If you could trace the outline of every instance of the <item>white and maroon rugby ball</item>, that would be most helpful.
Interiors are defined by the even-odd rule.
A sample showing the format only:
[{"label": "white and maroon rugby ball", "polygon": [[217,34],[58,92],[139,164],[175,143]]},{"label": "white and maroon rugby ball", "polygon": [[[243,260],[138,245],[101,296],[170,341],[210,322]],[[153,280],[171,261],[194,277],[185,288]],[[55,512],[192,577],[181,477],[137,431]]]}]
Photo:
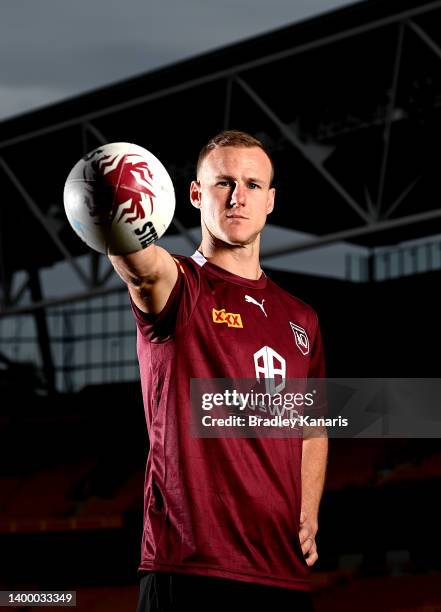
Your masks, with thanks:
[{"label": "white and maroon rugby ball", "polygon": [[121,142],[106,144],[92,151],[78,161],[69,174],[64,187],[64,204],[67,217],[71,226],[81,239],[91,248],[101,253],[124,254],[140,250],[159,239],[165,232],[172,220],[175,208],[175,195],[172,181],[167,171],[160,161],[149,151],[135,144]]}]

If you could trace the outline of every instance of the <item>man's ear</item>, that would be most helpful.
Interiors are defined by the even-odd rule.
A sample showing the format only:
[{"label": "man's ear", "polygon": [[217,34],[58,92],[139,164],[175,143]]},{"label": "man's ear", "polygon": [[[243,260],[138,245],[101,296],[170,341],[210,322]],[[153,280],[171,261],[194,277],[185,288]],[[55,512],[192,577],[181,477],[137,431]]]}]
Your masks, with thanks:
[{"label": "man's ear", "polygon": [[194,180],[191,182],[190,189],[190,201],[193,206],[199,209],[200,209],[201,205],[201,192],[200,183],[198,180]]},{"label": "man's ear", "polygon": [[273,211],[274,207],[275,195],[275,188],[270,188],[268,193],[267,210],[267,214],[269,214]]}]

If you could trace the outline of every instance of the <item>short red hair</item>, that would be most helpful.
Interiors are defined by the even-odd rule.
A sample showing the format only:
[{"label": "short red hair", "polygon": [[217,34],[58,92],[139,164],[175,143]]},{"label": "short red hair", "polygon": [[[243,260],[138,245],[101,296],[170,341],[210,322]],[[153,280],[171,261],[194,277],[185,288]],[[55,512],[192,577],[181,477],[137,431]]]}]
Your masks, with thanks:
[{"label": "short red hair", "polygon": [[212,150],[218,147],[225,147],[229,146],[236,147],[257,147],[263,150],[267,156],[271,164],[271,183],[274,176],[274,163],[268,151],[262,142],[249,134],[245,132],[234,130],[224,130],[209,140],[209,141],[201,150],[198,158],[196,170],[198,176],[201,165],[203,161]]}]

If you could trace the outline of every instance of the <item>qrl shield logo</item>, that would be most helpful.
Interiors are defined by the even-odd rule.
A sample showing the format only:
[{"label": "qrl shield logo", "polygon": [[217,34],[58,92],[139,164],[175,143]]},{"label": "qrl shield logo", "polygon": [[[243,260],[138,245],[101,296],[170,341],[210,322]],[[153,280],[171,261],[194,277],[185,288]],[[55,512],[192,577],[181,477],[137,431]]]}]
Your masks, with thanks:
[{"label": "qrl shield logo", "polygon": [[[286,372],[286,360],[270,347],[265,346],[254,354],[254,361],[256,376],[256,378],[259,382],[263,377],[265,380],[266,393],[273,395],[283,390],[285,386]],[[276,379],[280,380],[276,385]]]},{"label": "qrl shield logo", "polygon": [[304,328],[294,323],[290,322],[290,325],[293,332],[296,344],[300,351],[304,356],[308,355],[310,351],[310,347],[309,340],[307,333]]}]

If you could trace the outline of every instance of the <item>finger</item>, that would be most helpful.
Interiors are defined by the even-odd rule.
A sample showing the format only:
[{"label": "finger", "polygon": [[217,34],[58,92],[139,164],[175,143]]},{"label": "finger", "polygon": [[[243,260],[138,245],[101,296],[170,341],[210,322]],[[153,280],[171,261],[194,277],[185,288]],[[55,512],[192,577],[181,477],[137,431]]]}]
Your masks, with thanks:
[{"label": "finger", "polygon": [[304,545],[306,546],[304,547],[309,549],[304,553],[305,561],[309,564],[307,565],[312,565],[318,558],[317,548],[316,543],[314,539],[309,543],[311,544]]},{"label": "finger", "polygon": [[313,539],[310,535],[303,543],[301,547],[302,548],[302,552],[304,556],[314,550],[314,541]]},{"label": "finger", "polygon": [[303,527],[299,532],[299,536],[300,544],[303,545],[303,544],[307,539],[312,537],[312,535],[311,531],[307,527]]},{"label": "finger", "polygon": [[315,550],[315,552],[311,553],[306,557],[305,556],[305,560],[308,566],[312,566],[318,559],[318,554]]}]

